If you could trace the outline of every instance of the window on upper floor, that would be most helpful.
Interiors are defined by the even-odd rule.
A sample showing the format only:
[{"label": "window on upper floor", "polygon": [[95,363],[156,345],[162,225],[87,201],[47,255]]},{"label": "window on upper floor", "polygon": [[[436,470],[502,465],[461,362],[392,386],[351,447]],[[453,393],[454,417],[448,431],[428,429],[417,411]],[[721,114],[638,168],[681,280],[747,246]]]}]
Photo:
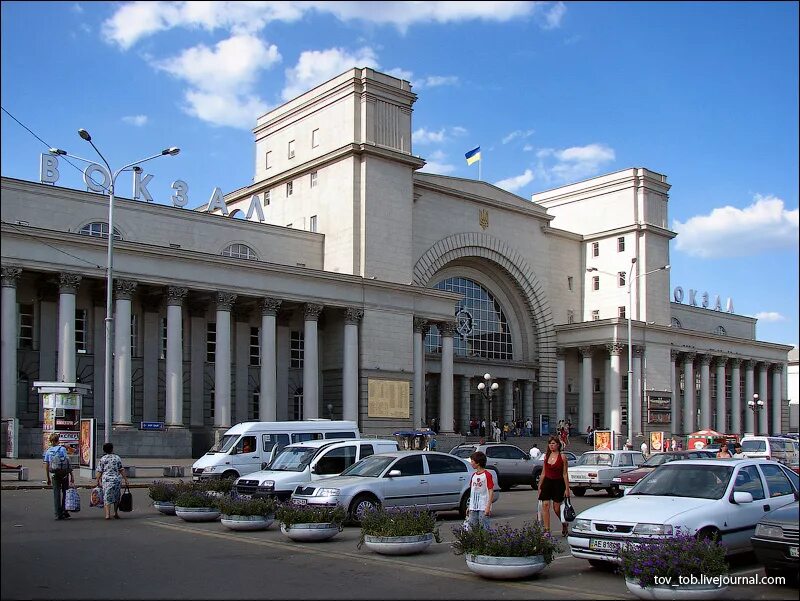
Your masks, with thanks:
[{"label": "window on upper floor", "polygon": [[597,393],[601,392],[601,379],[599,378],[593,378],[593,392]]},{"label": "window on upper floor", "polygon": [[313,232],[317,232],[318,231],[318,227],[317,223],[318,219],[316,215],[314,215],[310,217],[309,222],[309,231]]},{"label": "window on upper floor", "polygon": [[568,291],[569,290],[573,290],[573,277],[571,276],[567,276]]},{"label": "window on upper floor", "polygon": [[288,159],[293,159],[295,156],[295,140],[290,140],[288,143]]},{"label": "window on upper floor", "polygon": [[319,146],[320,141],[319,128],[312,130],[311,143],[312,148]]},{"label": "window on upper floor", "polygon": [[622,271],[621,271],[619,272],[618,273],[618,286],[623,287],[626,285],[626,276],[627,276],[626,272]]},{"label": "window on upper floor", "polygon": [[721,325],[716,327],[714,332],[715,334],[723,336],[727,336],[727,332],[725,328]]},{"label": "window on upper floor", "polygon": [[592,245],[592,256],[594,257],[598,257],[599,255],[599,242],[593,242]]},{"label": "window on upper floor", "polygon": [[[216,323],[214,322],[207,323],[206,346],[206,361],[210,363],[215,363],[216,338]],[[212,408],[213,406],[213,400],[212,402]]]},{"label": "window on upper floor", "polygon": [[254,250],[245,244],[235,243],[226,247],[221,253],[222,255],[237,258],[242,258],[246,259],[257,260],[257,256]]},{"label": "window on upper floor", "polygon": [[624,306],[618,306],[618,317],[622,319],[626,318],[626,307]]},{"label": "window on upper floor", "polygon": [[265,169],[269,169],[272,168],[272,151],[267,151],[265,155]]},{"label": "window on upper floor", "polygon": [[600,280],[599,276],[593,276],[592,280],[592,284],[593,290],[599,290],[600,288]]},{"label": "window on upper floor", "polygon": [[18,349],[33,349],[34,321],[34,304],[19,303],[18,330]]},{"label": "window on upper floor", "polygon": [[88,330],[88,326],[87,311],[84,309],[75,309],[75,348],[78,352],[87,350]]},{"label": "window on upper floor", "polygon": [[625,250],[625,238],[623,237],[618,237],[617,240],[617,246],[618,252],[624,252]]},{"label": "window on upper floor", "polygon": [[249,358],[250,358],[249,364],[252,366],[260,366],[260,335],[259,337],[260,329],[257,327],[251,327],[250,328]]},{"label": "window on upper floor", "polygon": [[304,364],[304,332],[299,330],[292,330],[290,336],[290,367],[295,368],[302,368]]},{"label": "window on upper floor", "polygon": [[318,183],[318,171],[314,171],[310,173],[310,187],[312,188],[317,187]]},{"label": "window on upper floor", "polygon": [[671,322],[671,326],[677,328],[682,328],[682,324],[678,318],[674,317],[672,317]]},{"label": "window on upper floor", "polygon": [[[79,234],[105,238],[108,238],[108,224],[105,222],[94,222],[85,225],[79,230]],[[114,228],[114,240],[122,240],[121,234],[117,228]]]},{"label": "window on upper floor", "polygon": [[293,195],[293,182],[289,181],[291,182],[287,182],[286,187],[286,196],[289,197]]},{"label": "window on upper floor", "polygon": [[264,192],[263,206],[269,206],[270,204],[271,199],[271,195],[269,190],[268,190]]},{"label": "window on upper floor", "polygon": [[599,320],[600,318],[599,314],[599,310],[592,310],[591,314],[592,320]]},{"label": "window on upper floor", "polygon": [[567,311],[567,324],[571,324],[575,323],[575,311],[571,309],[570,309],[568,310]]}]

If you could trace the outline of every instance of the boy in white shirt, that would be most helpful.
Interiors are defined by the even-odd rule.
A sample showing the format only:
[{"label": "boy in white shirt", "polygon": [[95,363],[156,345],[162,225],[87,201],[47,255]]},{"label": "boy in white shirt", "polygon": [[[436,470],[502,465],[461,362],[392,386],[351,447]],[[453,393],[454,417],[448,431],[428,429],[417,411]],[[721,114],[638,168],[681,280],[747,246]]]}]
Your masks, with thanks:
[{"label": "boy in white shirt", "polygon": [[530,455],[532,460],[536,460],[540,458],[542,454],[541,450],[538,447],[536,443],[535,442],[530,450]]},{"label": "boy in white shirt", "polygon": [[489,523],[488,519],[491,515],[492,500],[494,485],[492,474],[485,469],[487,458],[483,452],[477,451],[470,455],[470,462],[475,471],[471,474],[470,485],[470,499],[468,509],[467,526],[471,529],[477,526],[488,528]]}]

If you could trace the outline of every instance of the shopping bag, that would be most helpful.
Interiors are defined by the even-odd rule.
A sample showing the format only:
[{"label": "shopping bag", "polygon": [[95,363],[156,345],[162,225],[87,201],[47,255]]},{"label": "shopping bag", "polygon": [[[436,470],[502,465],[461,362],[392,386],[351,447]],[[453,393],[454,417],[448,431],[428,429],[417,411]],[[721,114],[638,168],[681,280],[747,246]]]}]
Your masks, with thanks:
[{"label": "shopping bag", "polygon": [[64,505],[65,511],[72,512],[80,512],[80,497],[78,492],[75,487],[70,487],[66,492],[65,501]]},{"label": "shopping bag", "polygon": [[561,508],[561,519],[562,523],[569,523],[574,521],[576,517],[576,513],[572,505],[569,497],[565,497],[564,501]]},{"label": "shopping bag", "polygon": [[118,510],[124,512],[131,512],[133,509],[132,495],[130,491],[128,486],[126,486],[125,492],[122,493],[118,504]]},{"label": "shopping bag", "polygon": [[541,523],[545,522],[544,521],[543,505],[543,501],[539,500],[541,501],[538,501],[537,514],[537,521]]},{"label": "shopping bag", "polygon": [[102,488],[98,486],[92,489],[90,499],[90,507],[104,507],[104,496]]}]

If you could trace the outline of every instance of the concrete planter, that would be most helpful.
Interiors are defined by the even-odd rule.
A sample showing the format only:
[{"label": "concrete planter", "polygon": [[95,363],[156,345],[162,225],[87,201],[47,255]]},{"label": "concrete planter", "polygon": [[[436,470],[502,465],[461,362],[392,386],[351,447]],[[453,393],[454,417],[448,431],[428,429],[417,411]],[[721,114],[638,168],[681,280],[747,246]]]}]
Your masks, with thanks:
[{"label": "concrete planter", "polygon": [[175,513],[177,516],[185,521],[192,522],[205,522],[216,521],[220,516],[220,512],[218,509],[209,507],[199,508],[187,508],[176,506],[175,509]]},{"label": "concrete planter", "polygon": [[329,523],[308,523],[304,524],[294,524],[289,528],[281,524],[281,530],[286,536],[295,541],[302,542],[315,542],[327,540],[332,538],[341,531],[337,524]]},{"label": "concrete planter", "polygon": [[524,578],[539,573],[547,566],[542,555],[525,557],[499,557],[480,555],[473,555],[467,554],[466,559],[467,567],[473,572],[484,578],[495,579],[515,579]]},{"label": "concrete planter", "polygon": [[721,586],[716,586],[712,584],[690,584],[671,586],[665,586],[663,585],[642,587],[635,581],[626,578],[626,585],[629,591],[634,594],[637,598],[645,600],[668,601],[674,600],[681,601],[690,601],[711,600],[723,597],[726,593],[728,588],[727,585]]},{"label": "concrete planter", "polygon": [[422,552],[428,548],[433,542],[433,532],[420,535],[408,536],[379,537],[377,536],[365,535],[364,543],[367,548],[379,554],[394,555],[408,555]]},{"label": "concrete planter", "polygon": [[153,504],[154,508],[163,514],[168,515],[176,515],[175,504],[172,502],[158,501],[154,501]]},{"label": "concrete planter", "polygon": [[228,515],[222,514],[221,519],[222,525],[231,530],[238,531],[254,531],[267,529],[274,521],[274,516],[252,516]]}]

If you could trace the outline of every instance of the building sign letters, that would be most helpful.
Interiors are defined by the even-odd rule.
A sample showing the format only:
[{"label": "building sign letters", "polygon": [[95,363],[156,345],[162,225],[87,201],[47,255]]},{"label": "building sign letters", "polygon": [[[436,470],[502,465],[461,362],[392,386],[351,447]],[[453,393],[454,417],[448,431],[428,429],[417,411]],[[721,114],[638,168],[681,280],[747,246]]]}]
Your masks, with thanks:
[{"label": "building sign letters", "polygon": [[[700,306],[707,309],[711,309],[710,304],[710,296],[708,292],[703,292],[700,296],[700,301],[698,305],[698,291],[693,289],[689,289],[688,294],[688,300],[686,304],[697,307]],[[673,298],[676,303],[684,304],[685,297],[683,288],[678,286],[673,289]],[[715,294],[713,310],[722,311],[721,297]],[[725,311],[729,313],[734,313],[733,299],[729,297],[727,300]]]}]

